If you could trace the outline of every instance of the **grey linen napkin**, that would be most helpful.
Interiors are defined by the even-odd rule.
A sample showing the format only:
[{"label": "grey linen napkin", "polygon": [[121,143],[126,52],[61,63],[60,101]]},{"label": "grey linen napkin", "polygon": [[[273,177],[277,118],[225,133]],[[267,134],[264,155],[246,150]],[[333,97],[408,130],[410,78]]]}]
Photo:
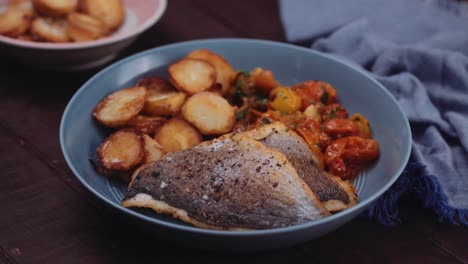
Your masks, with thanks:
[{"label": "grey linen napkin", "polygon": [[405,112],[410,122],[413,135],[413,150],[409,164],[397,182],[367,211],[367,215],[386,225],[391,225],[399,222],[397,202],[404,193],[414,195],[420,199],[423,206],[431,208],[440,221],[468,226],[468,2],[424,0],[355,0],[351,1],[329,0],[279,0],[280,12],[288,41],[309,45],[314,49],[331,54],[361,66],[367,70],[393,94]]}]

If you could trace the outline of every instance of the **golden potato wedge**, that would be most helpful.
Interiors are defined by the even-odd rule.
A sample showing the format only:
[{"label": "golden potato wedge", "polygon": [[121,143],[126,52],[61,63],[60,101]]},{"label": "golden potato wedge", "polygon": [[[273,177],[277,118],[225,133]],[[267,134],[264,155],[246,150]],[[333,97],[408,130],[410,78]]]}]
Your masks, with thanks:
[{"label": "golden potato wedge", "polygon": [[140,164],[143,159],[145,151],[144,148],[144,141],[143,134],[135,130],[126,129],[122,129],[113,133],[107,138],[104,141],[98,148],[97,152],[99,160],[103,167],[109,170],[118,171],[128,171]]},{"label": "golden potato wedge", "polygon": [[123,4],[121,0],[82,0],[80,3],[80,9],[86,13],[102,21],[108,30],[108,31],[112,31],[122,25],[125,18],[125,12]]},{"label": "golden potato wedge", "polygon": [[34,15],[35,15],[35,10],[31,0],[14,0],[9,3],[9,8],[16,8],[23,12],[26,16],[31,17]]},{"label": "golden potato wedge", "polygon": [[185,92],[190,95],[203,91],[210,89],[216,81],[216,71],[214,67],[209,63],[203,60],[195,59],[191,59],[185,58],[169,66],[168,70],[170,76],[170,80],[175,87],[181,91]]},{"label": "golden potato wedge", "polygon": [[24,33],[28,28],[30,23],[30,19],[26,16],[24,12],[17,8],[9,7],[5,12],[0,14],[0,34],[9,36],[14,37],[18,36]]},{"label": "golden potato wedge", "polygon": [[183,117],[197,128],[204,135],[220,135],[231,131],[236,121],[234,108],[228,103],[228,101],[218,94],[210,92],[202,92],[194,95],[188,99],[182,108],[182,113]]},{"label": "golden potato wedge", "polygon": [[154,138],[162,147],[165,153],[172,152],[187,149],[199,144],[202,140],[201,136],[197,129],[193,127],[190,123],[182,119],[173,118],[160,127],[156,132]]},{"label": "golden potato wedge", "polygon": [[173,115],[179,111],[184,102],[186,98],[186,94],[182,92],[176,91],[178,92],[169,92],[158,94],[152,95],[147,97],[144,107],[144,113],[151,115],[158,116]]},{"label": "golden potato wedge", "polygon": [[165,80],[161,78],[155,77],[146,77],[138,82],[138,86],[139,85],[146,87],[148,94],[144,107],[143,112],[148,115],[157,116],[173,115],[179,111],[186,98],[186,94],[175,89],[172,84]]},{"label": "golden potato wedge", "polygon": [[155,140],[149,136],[145,134],[143,135],[144,141],[144,154],[143,163],[148,163],[159,160],[164,154],[164,152],[161,145]]},{"label": "golden potato wedge", "polygon": [[104,36],[106,32],[106,28],[104,24],[99,20],[95,18],[88,15],[74,12],[68,15],[67,19],[68,23],[67,32],[72,41],[87,41],[94,40],[100,38]]},{"label": "golden potato wedge", "polygon": [[101,123],[109,127],[118,127],[126,124],[133,118],[138,115],[143,108],[147,94],[146,88],[140,86],[136,86],[116,91],[105,97],[93,110],[93,116]]},{"label": "golden potato wedge", "polygon": [[126,123],[125,127],[132,128],[137,130],[144,134],[153,135],[156,129],[162,125],[166,120],[166,118],[157,116],[151,116],[137,115]]},{"label": "golden potato wedge", "polygon": [[31,32],[36,36],[41,39],[48,41],[60,43],[61,42],[69,42],[69,37],[67,33],[67,21],[64,19],[56,19],[50,18],[38,17],[33,20],[31,27]]},{"label": "golden potato wedge", "polygon": [[233,68],[223,57],[218,54],[206,49],[201,49],[193,51],[187,55],[187,58],[198,59],[204,60],[208,62],[215,68],[216,72],[216,83],[221,84],[221,91],[224,95],[228,90],[234,77],[235,77],[235,72]]},{"label": "golden potato wedge", "polygon": [[145,77],[143,78],[137,82],[137,86],[141,86],[145,87],[148,91],[148,95],[155,94],[162,92],[172,91],[176,91],[175,87],[169,82],[166,80],[162,78],[158,77]]},{"label": "golden potato wedge", "polygon": [[66,15],[76,10],[78,6],[78,0],[33,0],[33,4],[35,9],[40,13],[47,16],[51,16],[55,17],[62,16]]}]

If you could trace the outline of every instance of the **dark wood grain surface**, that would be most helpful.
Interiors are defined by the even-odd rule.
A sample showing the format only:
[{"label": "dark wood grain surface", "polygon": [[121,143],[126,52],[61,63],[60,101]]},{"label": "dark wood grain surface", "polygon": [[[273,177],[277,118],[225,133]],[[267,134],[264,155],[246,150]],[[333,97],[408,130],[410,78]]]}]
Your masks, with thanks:
[{"label": "dark wood grain surface", "polygon": [[[0,58],[0,210],[0,263],[120,263],[159,262],[165,259],[175,262],[234,263],[407,263],[468,263],[468,229],[440,224],[428,210],[422,209],[418,202],[406,197],[401,203],[402,224],[389,229],[366,219],[356,219],[328,235],[295,247],[272,251],[244,254],[232,254],[207,252],[174,245],[143,230],[139,229],[115,213],[102,206],[74,177],[64,161],[59,144],[59,128],[61,115],[69,99],[82,84],[100,69],[70,73],[55,73],[27,67],[2,54]],[[194,39],[220,37],[243,37],[285,41],[276,1],[205,1],[171,0],[161,21],[141,36],[135,44],[121,54],[120,58],[163,44]]]}]

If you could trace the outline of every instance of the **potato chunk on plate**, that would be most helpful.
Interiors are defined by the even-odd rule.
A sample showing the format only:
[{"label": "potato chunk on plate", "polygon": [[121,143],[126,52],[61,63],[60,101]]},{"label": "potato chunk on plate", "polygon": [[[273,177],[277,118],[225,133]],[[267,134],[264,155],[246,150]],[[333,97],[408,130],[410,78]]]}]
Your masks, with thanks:
[{"label": "potato chunk on plate", "polygon": [[235,74],[233,67],[221,56],[209,50],[205,49],[199,49],[201,50],[196,50],[188,54],[187,58],[204,60],[208,62],[215,68],[216,72],[216,83],[221,84],[221,90],[222,94],[226,93],[230,86]]},{"label": "potato chunk on plate", "polygon": [[120,90],[113,93],[104,98],[95,108],[92,115],[101,123],[109,127],[118,127],[124,125],[133,118],[139,114],[142,109],[143,109],[147,94],[146,88],[141,86],[137,86]]},{"label": "potato chunk on plate", "polygon": [[168,69],[170,77],[170,81],[174,84],[175,87],[181,91],[185,92],[190,95],[203,91],[210,89],[215,83],[216,79],[216,71],[214,67],[209,63],[203,60],[195,59],[189,59],[187,58],[170,65]]},{"label": "potato chunk on plate", "polygon": [[172,152],[187,149],[197,145],[202,142],[202,138],[198,130],[189,123],[183,119],[173,118],[167,122],[156,131],[154,138],[162,147],[165,152]]},{"label": "potato chunk on plate", "polygon": [[146,77],[138,82],[139,85],[146,87],[148,94],[144,107],[143,112],[148,115],[157,116],[173,115],[179,111],[186,98],[186,94],[177,90],[172,84],[165,80],[157,77]]},{"label": "potato chunk on plate", "polygon": [[235,113],[234,108],[230,105],[228,101],[218,94],[210,92],[202,92],[194,95],[187,100],[182,109],[182,114],[185,119],[198,128],[203,135],[220,135],[231,131],[235,123]]},{"label": "potato chunk on plate", "polygon": [[149,136],[145,134],[143,135],[144,143],[144,156],[143,163],[148,163],[159,160],[164,154],[162,147],[159,143]]},{"label": "potato chunk on plate", "polygon": [[99,147],[97,152],[100,164],[106,169],[120,171],[128,171],[140,164],[144,156],[145,151],[144,148],[144,139],[142,134],[135,130],[121,129],[110,135]]}]

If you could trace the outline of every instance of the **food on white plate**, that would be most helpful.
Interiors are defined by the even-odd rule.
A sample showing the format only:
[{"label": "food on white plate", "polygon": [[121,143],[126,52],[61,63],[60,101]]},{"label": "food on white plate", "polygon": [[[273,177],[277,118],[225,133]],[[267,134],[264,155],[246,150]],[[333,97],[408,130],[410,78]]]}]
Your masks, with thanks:
[{"label": "food on white plate", "polygon": [[190,148],[202,142],[202,138],[198,130],[189,123],[183,119],[173,118],[165,123],[155,132],[154,139],[161,145],[164,152],[173,152],[182,150]]},{"label": "food on white plate", "polygon": [[162,159],[144,166],[135,177],[122,204],[126,207],[145,207],[150,208],[160,213],[170,214],[174,217],[199,227],[217,229],[256,229],[277,228],[300,224],[323,218],[329,214],[304,182],[300,179],[295,170],[283,154],[264,145],[252,139],[246,137],[239,140],[234,140],[229,138],[219,139],[202,143],[191,149],[166,154]]},{"label": "food on white plate", "polygon": [[210,89],[215,83],[217,74],[215,68],[211,64],[206,61],[197,59],[193,59],[185,58],[169,66],[168,71],[170,76],[170,80],[174,85],[178,89],[190,95],[203,91]]},{"label": "food on white plate", "polygon": [[220,135],[231,131],[235,123],[235,111],[228,101],[218,94],[210,92],[200,92],[190,97],[186,102],[182,108],[182,114],[184,118],[198,128],[203,135]]},{"label": "food on white plate", "polygon": [[135,167],[141,163],[145,153],[144,145],[145,145],[143,134],[137,132],[139,131],[122,129],[113,133],[107,138],[104,141],[99,147],[97,152],[100,164],[105,168],[109,170],[123,171],[127,171]]},{"label": "food on white plate", "polygon": [[52,18],[38,17],[33,20],[31,27],[31,33],[37,37],[42,40],[59,43],[63,42],[67,42],[71,39],[67,33],[67,22],[65,19],[59,18],[56,19]]},{"label": "food on white plate", "polygon": [[123,23],[125,19],[125,13],[124,6],[121,0],[11,0],[4,13],[0,13],[0,34],[21,40],[30,41],[58,43],[90,41],[99,39],[109,35],[116,31]]},{"label": "food on white plate", "polygon": [[117,127],[125,125],[133,118],[139,114],[143,108],[147,94],[147,90],[143,87],[138,86],[127,88],[114,92],[104,98],[93,110],[93,116],[101,123],[109,127]]},{"label": "food on white plate", "polygon": [[[120,143],[112,150],[122,152],[119,157],[126,166],[120,167],[109,164],[96,166],[96,170],[101,174],[131,182],[123,205],[129,207],[148,207],[158,212],[168,214],[199,227],[219,229],[258,229],[288,226],[314,220],[350,208],[358,202],[356,190],[350,180],[373,164],[380,157],[379,143],[372,139],[370,121],[364,116],[356,112],[348,118],[348,110],[338,102],[338,94],[331,84],[316,80],[297,83],[290,87],[278,82],[270,70],[257,67],[251,71],[235,71],[223,57],[211,51],[203,49],[190,52],[186,57],[168,66],[169,78],[147,76],[136,82],[136,87],[119,90],[102,99],[93,112],[94,117],[103,125],[131,131],[133,136],[119,136],[118,140],[128,140],[127,144],[138,144],[127,154]],[[136,135],[140,135],[143,143],[136,143]],[[98,150],[98,157],[103,156],[102,145]],[[141,153],[140,161],[135,153]]]},{"label": "food on white plate", "polygon": [[86,13],[102,21],[108,30],[111,31],[121,26],[125,18],[125,12],[123,4],[121,0],[82,0],[80,3],[80,9]]},{"label": "food on white plate", "polygon": [[148,77],[139,81],[137,85],[143,86],[147,89],[148,95],[146,99],[144,107],[143,112],[148,115],[164,116],[169,115],[175,115],[179,111],[185,100],[187,96],[185,93],[181,92],[174,88],[172,84],[165,80],[161,78],[153,77]]},{"label": "food on white plate", "polygon": [[100,38],[105,35],[106,30],[105,25],[99,20],[91,16],[84,14],[76,13],[72,13],[68,15],[67,22],[68,22],[67,31],[68,36],[74,41],[87,41],[96,39]]},{"label": "food on white plate", "polygon": [[26,31],[30,24],[30,20],[23,11],[17,8],[8,8],[5,12],[0,14],[0,34],[7,35],[7,36],[16,37],[22,34]]},{"label": "food on white plate", "polygon": [[197,59],[204,60],[211,64],[215,68],[216,72],[216,83],[221,84],[221,93],[224,94],[230,87],[233,78],[235,74],[235,72],[231,65],[221,56],[209,50],[205,49],[196,50],[188,54],[187,58]]},{"label": "food on white plate", "polygon": [[64,16],[76,10],[78,6],[78,0],[33,0],[33,4],[35,9],[41,14],[46,16],[57,17]]}]

